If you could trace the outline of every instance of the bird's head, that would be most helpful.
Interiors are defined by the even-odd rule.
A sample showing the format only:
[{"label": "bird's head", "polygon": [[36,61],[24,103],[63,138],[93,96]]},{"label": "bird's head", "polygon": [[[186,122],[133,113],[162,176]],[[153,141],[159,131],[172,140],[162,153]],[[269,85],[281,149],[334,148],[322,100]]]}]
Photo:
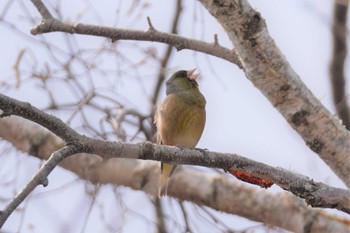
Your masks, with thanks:
[{"label": "bird's head", "polygon": [[195,74],[196,69],[191,69],[193,70],[185,71],[187,70],[182,70],[178,71],[172,75],[170,79],[166,82],[166,93],[167,95],[180,92],[194,90],[192,89],[197,89],[198,91],[198,84],[196,80],[199,76],[201,74]]}]

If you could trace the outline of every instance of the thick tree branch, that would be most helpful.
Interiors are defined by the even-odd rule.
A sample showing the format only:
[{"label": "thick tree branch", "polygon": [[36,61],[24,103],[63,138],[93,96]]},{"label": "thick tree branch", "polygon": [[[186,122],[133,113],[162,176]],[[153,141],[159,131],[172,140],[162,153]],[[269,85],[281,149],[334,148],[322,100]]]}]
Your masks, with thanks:
[{"label": "thick tree branch", "polygon": [[[230,176],[200,172],[189,168],[179,167],[172,178],[169,188],[169,194],[174,197],[210,207],[222,211],[245,217],[255,221],[260,221],[270,225],[280,227],[293,232],[304,232],[305,228],[312,232],[338,232],[346,232],[350,224],[349,220],[333,216],[321,211],[307,207],[303,201],[286,193],[275,194],[262,189],[248,187],[231,179]],[[98,156],[83,154],[78,154],[67,158],[60,163],[61,166],[75,173],[83,179],[87,179],[94,183],[106,184],[105,183],[122,185],[142,190],[155,196],[157,195],[157,185],[159,173],[159,163],[150,161],[146,163],[133,159],[115,159],[102,161]],[[33,154],[41,159],[48,159],[48,155],[62,146],[62,141],[51,133],[36,124],[14,116],[9,118],[0,119],[0,136],[7,140],[22,151]],[[17,127],[21,127],[20,135]],[[35,152],[31,149],[36,147]],[[7,129],[7,133],[2,129]]]},{"label": "thick tree branch", "polygon": [[[225,29],[234,45],[243,63],[243,67],[247,76],[254,84],[270,101],[301,136],[309,147],[320,156],[343,181],[350,188],[350,134],[339,121],[332,116],[309,90],[291,67],[268,33],[265,22],[259,13],[252,8],[246,0],[225,0],[221,1],[199,0]],[[31,31],[35,34],[57,31],[107,37],[113,40],[131,40],[156,41],[172,45],[178,49],[186,48],[216,56],[236,64],[241,64],[235,52],[214,44],[205,43],[197,40],[186,39],[176,35],[159,32],[152,28],[146,32],[131,30],[117,29],[81,24],[73,25],[65,24],[58,20],[50,17],[46,14],[42,14],[46,10],[38,9],[45,20]],[[40,7],[44,7],[41,3]]]},{"label": "thick tree branch", "polygon": [[347,36],[348,32],[346,27],[348,11],[349,4],[349,0],[345,0],[344,3],[341,3],[337,0],[334,1],[333,25],[332,29],[333,35],[333,53],[332,60],[330,66],[330,73],[332,85],[333,95],[333,101],[337,112],[339,117],[343,122],[349,131],[350,129],[350,111],[349,106],[347,100],[346,90],[345,67],[345,62],[347,54]]},{"label": "thick tree branch", "polygon": [[[252,9],[246,1],[207,1],[201,1],[223,26],[236,47],[243,62],[243,68],[247,75],[306,141],[306,144],[326,162],[349,187],[350,183],[350,168],[349,164],[350,138],[349,133],[336,121],[303,84],[289,65],[268,34],[264,21],[258,13]],[[161,146],[148,143],[138,144],[113,143],[84,137],[74,131],[66,133],[66,129],[62,122],[56,119],[52,127],[50,120],[51,116],[38,113],[34,107],[22,105],[11,108],[7,98],[0,115],[20,115],[49,128],[78,151],[99,154],[104,158],[130,156],[134,158],[151,159],[188,164],[195,164],[213,167],[230,168],[231,166],[239,171],[247,171],[258,177],[265,179],[270,176],[273,182],[303,198],[311,204],[325,206],[330,205],[347,212],[349,211],[349,198],[347,190],[336,189],[295,174],[288,174],[308,184],[300,189],[298,184],[291,184],[279,176],[287,171],[270,167],[235,155],[218,153]],[[75,26],[65,24],[53,18],[41,1],[37,0],[32,1],[43,17],[42,24],[32,30],[32,34],[55,31],[59,31],[109,37],[113,40],[123,39],[156,41],[173,45],[178,49],[188,48],[220,57],[236,64],[241,64],[238,60],[236,54],[220,46],[187,39],[174,35],[158,32],[153,28],[145,32],[100,27],[79,24]],[[176,181],[171,183],[170,192],[173,196],[207,205],[220,210],[231,211],[236,208],[224,198],[234,195],[230,184],[220,176],[210,176],[184,169],[172,178]],[[330,219],[324,221],[324,215],[305,207],[297,205],[293,210],[308,212],[301,219],[290,221],[294,223],[284,228],[299,232],[311,229],[310,232],[323,232],[316,227],[323,226]],[[149,174],[155,174],[150,171],[146,175],[143,170],[141,179],[136,188],[144,189]],[[285,217],[287,206],[280,202],[275,206],[276,200],[270,204],[276,209],[280,208],[281,216]],[[331,226],[326,232],[342,232],[342,228]],[[191,176],[198,182],[194,193],[192,181],[185,178]],[[266,211],[263,206],[258,206],[263,210],[260,218],[264,220]],[[203,186],[197,187],[201,183],[204,178],[207,182]],[[186,187],[180,192],[173,187]],[[245,217],[252,213],[242,211]],[[278,175],[269,174],[270,170]],[[267,203],[269,196],[264,197]],[[29,109],[29,113],[22,113]],[[239,197],[239,192],[234,194]]]},{"label": "thick tree branch", "polygon": [[75,131],[69,127],[60,119],[47,114],[32,106],[30,103],[18,101],[14,99],[1,94],[0,95],[0,117],[4,117],[13,115],[17,115],[37,123],[42,126],[48,129],[62,139],[67,143],[78,139],[80,135]]},{"label": "thick tree branch", "polygon": [[218,21],[225,30],[228,35],[241,59],[244,71],[246,75],[253,83],[269,100],[299,134],[304,140],[309,148],[319,155],[322,160],[335,172],[348,187],[350,187],[350,134],[341,123],[338,119],[334,118],[330,112],[324,107],[305,85],[292,68],[269,34],[267,28],[266,24],[260,13],[253,9],[246,0],[224,0],[220,1],[206,0],[199,0]]},{"label": "thick tree branch", "polygon": [[[309,204],[316,207],[336,208],[345,212],[350,213],[350,202],[349,191],[328,186],[322,183],[316,182],[308,178],[286,170],[281,168],[276,168],[246,158],[235,154],[213,152],[196,149],[179,148],[171,146],[167,146],[159,145],[148,142],[140,143],[136,144],[106,141],[89,138],[81,135],[76,132],[57,118],[49,115],[28,104],[21,102],[0,94],[0,110],[4,110],[0,116],[7,115],[15,115],[23,117],[42,125],[51,131],[60,133],[62,138],[65,142],[77,146],[77,153],[87,153],[99,155],[104,159],[115,158],[127,158],[159,161],[180,164],[187,164],[218,168],[247,172],[255,176],[272,182],[302,198]],[[61,131],[74,132],[70,135],[61,134]],[[61,121],[63,125],[56,123]]]}]

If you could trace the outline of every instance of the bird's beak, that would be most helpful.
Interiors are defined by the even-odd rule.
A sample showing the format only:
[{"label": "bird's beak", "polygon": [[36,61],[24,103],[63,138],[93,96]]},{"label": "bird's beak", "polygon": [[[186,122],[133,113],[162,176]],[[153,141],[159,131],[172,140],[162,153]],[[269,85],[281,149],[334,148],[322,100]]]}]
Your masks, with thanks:
[{"label": "bird's beak", "polygon": [[195,73],[195,72],[197,68],[194,68],[194,69],[187,71],[187,75],[191,80],[195,80],[199,78],[198,77],[200,76],[200,73],[196,74]]}]

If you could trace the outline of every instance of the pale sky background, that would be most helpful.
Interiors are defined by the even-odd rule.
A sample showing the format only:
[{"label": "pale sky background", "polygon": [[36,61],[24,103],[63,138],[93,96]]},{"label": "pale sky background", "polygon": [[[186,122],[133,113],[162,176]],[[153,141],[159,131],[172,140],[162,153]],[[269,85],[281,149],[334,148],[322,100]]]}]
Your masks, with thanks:
[{"label": "pale sky background", "polygon": [[[235,153],[274,166],[286,168],[336,187],[345,187],[342,183],[294,131],[283,118],[235,65],[213,57],[206,58],[202,55],[185,50],[174,54],[169,65],[172,71],[198,67],[202,75],[200,87],[207,100],[207,121],[205,130],[198,146],[214,151]],[[327,0],[274,0],[268,1],[250,0],[251,5],[258,10],[266,21],[270,34],[301,78],[319,100],[333,113],[335,112],[333,104],[328,72],[331,50],[331,27],[333,7],[333,1]],[[38,187],[27,203],[24,217],[18,213],[13,214],[3,228],[3,232],[17,232],[21,226],[20,232],[80,232],[91,200],[86,194],[86,190],[94,187],[83,182],[76,182],[77,176],[58,167],[49,177],[49,184],[47,188]],[[79,22],[144,30],[148,28],[146,18],[150,16],[155,28],[160,31],[169,31],[175,1],[147,1],[151,6],[140,14],[135,12],[128,19],[121,15],[116,22],[116,7],[120,4],[120,12],[125,12],[129,9],[131,1],[89,1],[63,1],[62,6],[64,19],[75,22],[75,14],[86,8],[86,13]],[[124,225],[121,232],[154,232],[156,227],[143,219],[153,220],[153,208],[147,195],[139,191],[132,191],[128,188],[118,189],[121,194],[125,194],[118,206],[114,199],[117,194],[109,187],[105,187],[99,195],[98,210],[92,212],[86,232],[106,232],[106,223],[112,226]],[[13,21],[32,39],[28,42],[0,23],[0,33],[2,37],[0,61],[0,82],[8,81],[14,78],[12,68],[19,50],[26,48],[40,58],[38,62],[43,64],[47,59],[43,50],[38,48],[34,41],[37,37],[32,36],[29,31],[34,24],[27,21],[23,16],[22,5],[26,6],[33,16],[38,17],[35,23],[39,22],[39,15],[29,1],[17,1],[12,7],[8,19]],[[212,42],[214,33],[219,34],[219,44],[229,48],[233,47],[223,30],[201,5],[193,1],[185,0],[184,5],[184,15],[180,23],[179,35]],[[38,168],[38,161],[25,155],[10,155],[15,158],[6,160],[9,170],[0,170],[0,177],[17,177],[16,184],[17,190],[23,186]],[[158,71],[155,63],[142,70],[143,86],[138,85],[133,73],[124,73],[125,78],[116,87],[119,93],[129,98],[131,92],[152,94],[155,78]],[[35,83],[23,87],[16,91],[9,91],[0,85],[0,91],[22,100],[30,101],[34,106],[45,107],[47,102]],[[258,224],[233,215],[221,214],[221,218],[229,225],[238,230],[245,227]],[[103,40],[99,38],[87,36],[76,36],[80,46],[87,47],[98,47]],[[133,106],[145,112],[150,108],[149,102],[136,94],[130,100]],[[172,204],[167,209],[170,218],[183,220],[176,214],[178,210],[173,200],[167,198],[163,202]],[[124,42],[121,46],[129,43],[146,47],[150,45],[160,48],[159,53],[163,54],[165,46],[157,43],[143,42]],[[63,36],[59,33],[51,33],[45,37],[63,47]],[[63,99],[70,97],[58,84],[53,82],[49,85],[55,86],[55,95]],[[204,228],[202,232],[214,232],[214,228],[198,223],[198,229]],[[11,198],[14,194],[14,190],[10,188],[3,191]],[[103,61],[104,66],[115,66],[114,61]],[[123,213],[124,205],[135,212]],[[101,222],[100,212],[103,208],[104,222]],[[270,192],[281,191],[278,187],[273,187]],[[1,1],[1,10],[7,1]],[[7,204],[0,201],[0,208]],[[135,59],[141,58],[139,54],[135,54]],[[347,79],[347,94],[350,89]],[[12,171],[14,165],[20,169]],[[165,96],[164,86],[161,98]],[[350,65],[347,58],[347,71]],[[57,116],[64,118],[64,113]],[[99,76],[95,78],[98,85]],[[131,47],[125,46],[126,51]]]}]

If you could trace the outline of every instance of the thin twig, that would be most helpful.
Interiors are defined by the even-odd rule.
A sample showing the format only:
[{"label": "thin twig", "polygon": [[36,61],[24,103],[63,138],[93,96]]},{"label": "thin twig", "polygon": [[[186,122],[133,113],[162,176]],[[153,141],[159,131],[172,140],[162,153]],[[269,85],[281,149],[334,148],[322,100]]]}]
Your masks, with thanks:
[{"label": "thin twig", "polygon": [[147,20],[149,27],[148,31],[149,30],[150,31],[156,31],[156,30],[153,25],[150,17],[148,15]]},{"label": "thin twig", "polygon": [[39,12],[44,20],[52,19],[53,17],[47,8],[42,2],[41,0],[31,0],[33,4],[34,4],[36,8]]},{"label": "thin twig", "polygon": [[165,225],[165,221],[164,212],[162,206],[162,200],[157,197],[156,196],[153,202],[155,202],[154,203],[156,215],[157,228],[157,232],[160,233],[166,233],[167,231]]},{"label": "thin twig", "polygon": [[16,83],[15,87],[18,88],[19,88],[21,81],[21,76],[20,67],[19,67],[23,57],[26,51],[25,47],[24,49],[21,49],[18,54],[17,57],[16,61],[13,67],[13,68],[15,71]]},{"label": "thin twig", "polygon": [[47,177],[58,164],[60,162],[65,158],[70,155],[75,153],[78,151],[76,146],[67,146],[53,153],[51,156],[30,180],[26,185],[11,201],[0,213],[0,229],[12,213],[26,198],[39,184],[43,185],[44,187],[48,185],[48,181]]},{"label": "thin twig", "polygon": [[189,222],[189,219],[187,214],[187,210],[186,210],[183,202],[181,201],[178,202],[181,209],[185,224],[186,228],[185,227],[185,232],[188,233],[192,232]]}]

